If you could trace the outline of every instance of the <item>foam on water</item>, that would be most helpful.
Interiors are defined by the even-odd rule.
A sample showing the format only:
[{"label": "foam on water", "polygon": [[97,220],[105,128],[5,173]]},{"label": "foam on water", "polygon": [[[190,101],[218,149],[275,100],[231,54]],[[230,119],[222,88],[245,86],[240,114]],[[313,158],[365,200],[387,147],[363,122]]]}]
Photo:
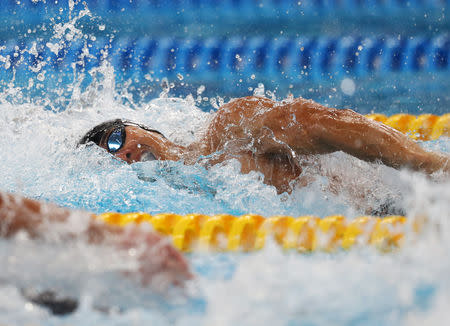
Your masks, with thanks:
[{"label": "foam on water", "polygon": [[[442,324],[449,318],[450,228],[450,183],[430,180],[420,175],[359,161],[342,153],[308,158],[313,165],[304,172],[313,175],[336,171],[351,188],[337,197],[329,191],[326,178],[318,177],[307,187],[297,189],[291,194],[277,194],[274,188],[263,183],[259,173],[241,174],[238,162],[230,161],[206,169],[199,165],[187,166],[180,162],[146,162],[129,165],[122,163],[95,146],[76,146],[80,137],[93,126],[108,119],[126,118],[158,129],[173,141],[186,145],[199,137],[213,115],[198,108],[197,94],[174,99],[165,85],[159,98],[146,103],[134,102],[126,86],[118,90],[113,69],[105,63],[81,76],[75,76],[70,86],[57,86],[28,100],[22,95],[27,89],[12,83],[0,93],[0,147],[2,151],[1,190],[18,193],[33,198],[51,201],[64,206],[96,212],[113,211],[134,211],[214,214],[218,213],[275,215],[284,214],[296,216],[310,214],[322,216],[340,213],[352,218],[363,213],[364,209],[391,200],[401,203],[408,216],[426,215],[431,223],[419,236],[408,232],[404,248],[396,253],[383,254],[367,248],[331,254],[323,253],[304,255],[283,252],[273,243],[258,253],[237,255],[191,254],[188,258],[196,272],[196,279],[186,290],[173,292],[167,297],[159,297],[123,275],[123,271],[135,268],[135,261],[108,248],[89,246],[82,242],[71,243],[30,241],[23,233],[10,240],[0,240],[0,259],[2,266],[0,277],[0,323],[11,325],[34,323],[59,326],[61,318],[49,315],[46,310],[26,301],[21,294],[22,289],[57,289],[61,294],[79,299],[79,310],[62,320],[68,324],[97,324],[120,325],[138,324],[215,325],[259,325],[263,324],[306,325],[400,325]],[[89,15],[87,11],[70,17],[68,23],[56,25],[51,47],[57,47],[61,39],[85,37],[75,26],[78,19]],[[450,140],[442,139],[422,144],[429,149],[450,152]],[[105,307],[117,307],[117,311],[107,314],[98,310]],[[34,90],[41,79],[38,71],[32,84]],[[262,85],[256,92],[265,93]],[[85,76],[90,82],[83,86]]]}]

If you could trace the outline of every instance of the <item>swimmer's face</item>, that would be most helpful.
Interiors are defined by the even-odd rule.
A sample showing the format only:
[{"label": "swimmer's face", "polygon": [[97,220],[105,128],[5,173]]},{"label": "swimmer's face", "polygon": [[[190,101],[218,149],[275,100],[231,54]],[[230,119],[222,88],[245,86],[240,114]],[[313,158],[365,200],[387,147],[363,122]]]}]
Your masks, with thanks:
[{"label": "swimmer's face", "polygon": [[173,143],[158,131],[137,123],[126,120],[117,119],[104,122],[94,127],[83,136],[78,143],[78,145],[93,143],[103,148],[116,157],[130,164],[135,162],[155,160],[177,160],[184,159],[186,155],[184,147]]},{"label": "swimmer's face", "polygon": [[116,157],[130,164],[135,162],[155,160],[161,160],[172,159],[167,156],[167,142],[165,138],[156,132],[150,131],[143,129],[138,126],[129,125],[113,127],[106,132],[99,145]]}]

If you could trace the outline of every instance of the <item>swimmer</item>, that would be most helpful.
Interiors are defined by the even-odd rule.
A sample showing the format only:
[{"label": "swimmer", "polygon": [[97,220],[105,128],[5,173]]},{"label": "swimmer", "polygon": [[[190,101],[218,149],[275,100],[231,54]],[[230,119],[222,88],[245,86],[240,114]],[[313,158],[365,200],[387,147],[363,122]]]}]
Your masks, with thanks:
[{"label": "swimmer", "polygon": [[[0,237],[8,238],[13,237],[20,232],[25,233],[32,239],[67,242],[77,240],[85,241],[90,244],[107,246],[127,253],[131,249],[136,249],[138,266],[134,272],[127,271],[126,275],[138,280],[138,284],[146,287],[163,295],[171,286],[182,287],[185,282],[193,277],[186,260],[180,252],[170,244],[170,241],[153,231],[131,225],[124,229],[116,226],[106,224],[94,218],[90,213],[62,208],[55,205],[25,198],[15,194],[11,194],[0,191]],[[74,312],[78,307],[78,302],[76,298],[62,296],[50,289],[43,292],[37,292],[22,288],[22,294],[27,300],[44,307],[56,315],[62,315]]]},{"label": "swimmer", "polygon": [[[242,173],[257,171],[262,173],[266,184],[274,186],[278,193],[291,192],[294,187],[307,185],[312,180],[310,176],[302,175],[304,167],[301,162],[311,165],[311,160],[307,157],[341,151],[368,162],[379,162],[397,169],[405,168],[430,174],[440,171],[450,175],[450,158],[444,154],[426,151],[412,140],[400,132],[386,125],[369,119],[349,109],[339,109],[329,108],[309,100],[301,98],[277,102],[263,97],[246,97],[231,101],[218,109],[201,139],[185,147],[172,142],[157,131],[135,123],[119,119],[105,122],[95,127],[82,137],[79,144],[95,143],[116,157],[130,164],[135,162],[151,160],[181,160],[186,164],[203,163],[206,167],[232,159],[240,161]],[[339,175],[331,175],[327,172],[331,191],[337,192],[345,186],[341,184]]]},{"label": "swimmer", "polygon": [[139,280],[141,284],[159,292],[163,292],[171,285],[179,286],[192,277],[187,263],[182,254],[171,245],[169,241],[153,231],[131,225],[125,229],[104,223],[94,218],[90,213],[62,208],[55,205],[25,198],[18,195],[0,192],[0,237],[10,238],[20,232],[25,232],[29,237],[52,241],[56,239],[63,241],[84,240],[88,243],[95,245],[105,245],[125,252],[134,247],[138,253],[138,267],[134,276]]}]

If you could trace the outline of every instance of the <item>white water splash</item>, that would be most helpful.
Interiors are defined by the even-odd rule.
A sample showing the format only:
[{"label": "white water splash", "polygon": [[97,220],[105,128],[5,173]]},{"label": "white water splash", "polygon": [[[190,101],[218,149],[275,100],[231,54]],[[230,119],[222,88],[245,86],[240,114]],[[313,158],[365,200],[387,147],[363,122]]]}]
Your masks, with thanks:
[{"label": "white water splash", "polygon": [[[109,249],[90,246],[83,243],[53,244],[34,242],[21,235],[14,239],[0,241],[0,258],[3,264],[0,279],[0,323],[11,325],[36,324],[49,325],[72,324],[143,325],[258,325],[265,324],[288,325],[308,324],[321,325],[400,325],[444,324],[449,318],[449,303],[450,197],[449,182],[437,183],[406,171],[399,172],[374,164],[363,163],[339,152],[317,160],[324,171],[333,170],[366,194],[369,205],[402,193],[408,217],[426,214],[431,224],[420,236],[408,232],[405,246],[400,252],[385,254],[366,249],[328,254],[300,255],[294,252],[285,253],[272,243],[259,253],[236,255],[195,254],[188,257],[197,272],[196,286],[200,288],[203,303],[195,304],[192,310],[181,295],[175,296],[176,308],[167,310],[165,301],[135,284],[120,274],[120,270],[135,268],[134,262]],[[133,103],[126,87],[118,91],[112,66],[106,62],[101,66],[81,75],[74,74],[73,82],[65,89],[57,84],[52,91],[70,94],[63,111],[49,110],[53,101],[46,97],[18,104],[10,99],[19,97],[24,88],[13,83],[0,95],[0,147],[2,151],[1,189],[75,208],[82,208],[96,212],[108,210],[190,213],[257,213],[265,215],[287,214],[292,215],[316,214],[320,216],[338,213],[353,217],[363,212],[349,203],[352,192],[336,197],[327,190],[327,181],[320,177],[307,187],[298,189],[291,195],[278,195],[273,187],[265,185],[259,173],[241,174],[237,161],[230,161],[207,170],[200,166],[185,166],[180,163],[148,162],[131,166],[119,162],[97,147],[76,147],[77,140],[93,126],[108,119],[125,118],[148,125],[163,132],[171,140],[186,145],[199,137],[213,115],[197,109],[194,97],[172,98],[170,81],[165,82],[161,97],[145,104]],[[62,319],[25,300],[20,291],[29,287],[40,289],[55,288],[63,294],[78,298],[80,306],[75,313]],[[74,14],[75,1],[69,0],[69,21],[54,25],[54,38],[45,45],[55,54],[62,48],[64,41],[87,38],[77,26],[78,19],[91,15],[87,9]],[[425,148],[450,152],[450,139],[424,143]],[[126,309],[109,314],[99,311],[99,305]],[[80,85],[88,74],[94,80],[85,88]],[[264,84],[255,89],[255,95],[266,95]],[[10,56],[0,58],[6,68],[10,69]],[[85,45],[82,55],[90,57],[89,49]],[[36,55],[36,47],[28,50]],[[42,65],[35,73],[46,69]]]}]

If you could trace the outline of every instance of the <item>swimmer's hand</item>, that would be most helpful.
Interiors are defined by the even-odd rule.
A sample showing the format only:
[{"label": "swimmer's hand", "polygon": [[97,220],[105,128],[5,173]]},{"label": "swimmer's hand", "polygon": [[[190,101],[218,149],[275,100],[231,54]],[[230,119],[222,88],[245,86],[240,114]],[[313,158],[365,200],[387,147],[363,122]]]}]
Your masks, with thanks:
[{"label": "swimmer's hand", "polygon": [[427,152],[427,154],[423,161],[422,169],[427,173],[432,181],[439,182],[446,182],[450,180],[450,156],[445,153],[431,152]]},{"label": "swimmer's hand", "polygon": [[190,272],[187,261],[179,251],[171,245],[170,238],[164,237],[149,229],[149,226],[142,226],[130,225],[123,229],[123,233],[119,236],[118,247],[123,250],[127,251],[128,255],[137,257],[138,262],[137,275],[131,275],[138,277],[142,285],[147,286],[153,290],[162,293],[166,292],[169,287],[174,286],[182,286],[186,280],[193,278],[193,274]]},{"label": "swimmer's hand", "polygon": [[436,170],[441,171],[444,175],[446,177],[450,177],[450,156],[446,154],[440,153],[435,153],[436,157],[433,159],[437,162],[435,164],[436,166]]}]

